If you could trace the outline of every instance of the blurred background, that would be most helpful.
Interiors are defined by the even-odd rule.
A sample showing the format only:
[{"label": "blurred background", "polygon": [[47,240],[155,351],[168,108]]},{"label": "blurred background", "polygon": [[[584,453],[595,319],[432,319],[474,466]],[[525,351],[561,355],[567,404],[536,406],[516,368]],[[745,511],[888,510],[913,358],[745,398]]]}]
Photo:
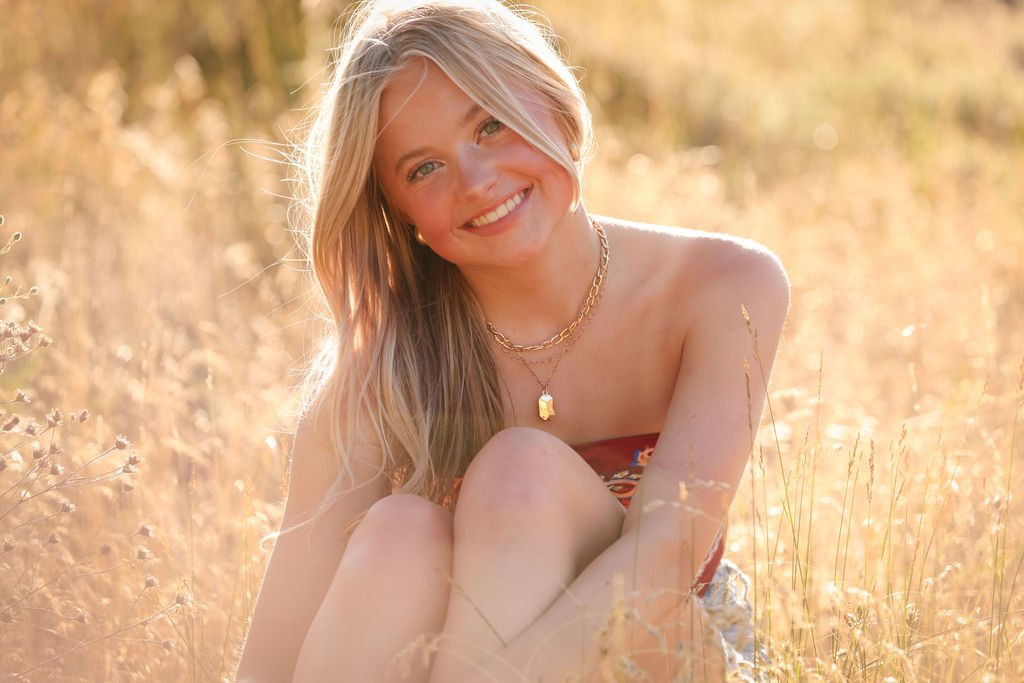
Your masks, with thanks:
[{"label": "blurred background", "polygon": [[[552,22],[567,60],[576,66],[596,120],[599,152],[587,171],[587,207],[599,214],[743,235],[779,253],[793,282],[793,305],[774,373],[769,411],[733,513],[729,554],[754,577],[759,626],[780,678],[807,680],[1019,680],[1023,601],[1015,591],[1024,555],[1019,503],[1009,494],[1021,484],[1019,454],[1024,313],[1024,14],[1018,3],[987,0],[790,0],[784,3],[696,0],[562,0],[536,3]],[[30,680],[223,680],[231,676],[266,559],[257,542],[279,521],[299,378],[318,330],[304,302],[308,284],[289,226],[288,144],[321,91],[344,3],[325,0],[143,1],[3,0],[0,27],[0,199],[2,262],[0,414],[0,676]]]}]

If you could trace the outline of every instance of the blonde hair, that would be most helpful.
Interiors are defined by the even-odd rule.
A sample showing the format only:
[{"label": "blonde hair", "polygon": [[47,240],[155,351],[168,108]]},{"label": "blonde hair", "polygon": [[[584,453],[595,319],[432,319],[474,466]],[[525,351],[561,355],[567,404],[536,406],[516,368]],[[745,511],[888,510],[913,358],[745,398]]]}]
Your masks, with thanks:
[{"label": "blonde hair", "polygon": [[[555,50],[551,34],[521,9],[513,11],[495,0],[423,0],[362,3],[351,17],[334,66],[334,74],[301,155],[299,168],[304,190],[297,203],[306,219],[299,232],[315,278],[314,294],[327,330],[304,381],[303,418],[313,413],[325,420],[342,469],[319,510],[324,511],[342,489],[360,435],[376,440],[384,450],[384,471],[395,490],[423,495],[443,505],[451,501],[453,483],[487,439],[504,426],[501,390],[480,308],[456,267],[414,242],[413,231],[388,207],[372,169],[380,96],[394,74],[413,58],[428,58],[478,104],[568,171],[576,184],[574,206],[581,200],[582,166],[592,147],[591,119],[576,79]],[[562,140],[554,139],[529,115],[524,98],[537,98],[555,117]]]}]

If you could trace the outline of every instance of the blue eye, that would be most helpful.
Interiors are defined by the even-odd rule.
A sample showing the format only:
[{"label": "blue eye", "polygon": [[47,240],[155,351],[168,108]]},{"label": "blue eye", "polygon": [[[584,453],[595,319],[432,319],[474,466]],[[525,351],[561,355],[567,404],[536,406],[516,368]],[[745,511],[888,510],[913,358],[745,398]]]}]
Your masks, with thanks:
[{"label": "blue eye", "polygon": [[407,176],[407,180],[411,181],[415,181],[427,176],[435,170],[438,165],[436,161],[428,161],[414,168]]}]

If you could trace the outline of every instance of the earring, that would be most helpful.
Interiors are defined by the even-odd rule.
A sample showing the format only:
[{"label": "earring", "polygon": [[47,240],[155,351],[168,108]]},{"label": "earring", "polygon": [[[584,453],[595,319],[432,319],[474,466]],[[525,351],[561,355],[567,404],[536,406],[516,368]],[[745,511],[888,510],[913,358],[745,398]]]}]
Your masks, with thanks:
[{"label": "earring", "polygon": [[421,232],[413,226],[415,239],[419,244],[423,246],[427,246],[427,242]]}]

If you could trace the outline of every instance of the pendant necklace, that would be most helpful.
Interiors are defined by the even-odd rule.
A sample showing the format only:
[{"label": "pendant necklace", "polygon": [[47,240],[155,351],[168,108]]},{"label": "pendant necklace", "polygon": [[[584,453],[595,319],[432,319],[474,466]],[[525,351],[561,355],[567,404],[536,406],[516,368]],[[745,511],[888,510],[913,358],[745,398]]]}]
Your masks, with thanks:
[{"label": "pendant necklace", "polygon": [[[537,402],[539,419],[546,421],[555,415],[554,399],[548,388],[562,359],[583,334],[599,300],[606,275],[610,256],[609,244],[606,233],[600,225],[590,219],[591,224],[600,239],[600,257],[596,273],[587,295],[583,302],[575,319],[561,331],[545,341],[537,344],[527,345],[515,344],[489,321],[484,322],[495,341],[506,354],[522,363],[540,386],[541,392]],[[542,361],[529,361],[522,354],[550,349],[564,343],[556,356]],[[531,366],[551,363],[555,364],[544,382]]]}]

